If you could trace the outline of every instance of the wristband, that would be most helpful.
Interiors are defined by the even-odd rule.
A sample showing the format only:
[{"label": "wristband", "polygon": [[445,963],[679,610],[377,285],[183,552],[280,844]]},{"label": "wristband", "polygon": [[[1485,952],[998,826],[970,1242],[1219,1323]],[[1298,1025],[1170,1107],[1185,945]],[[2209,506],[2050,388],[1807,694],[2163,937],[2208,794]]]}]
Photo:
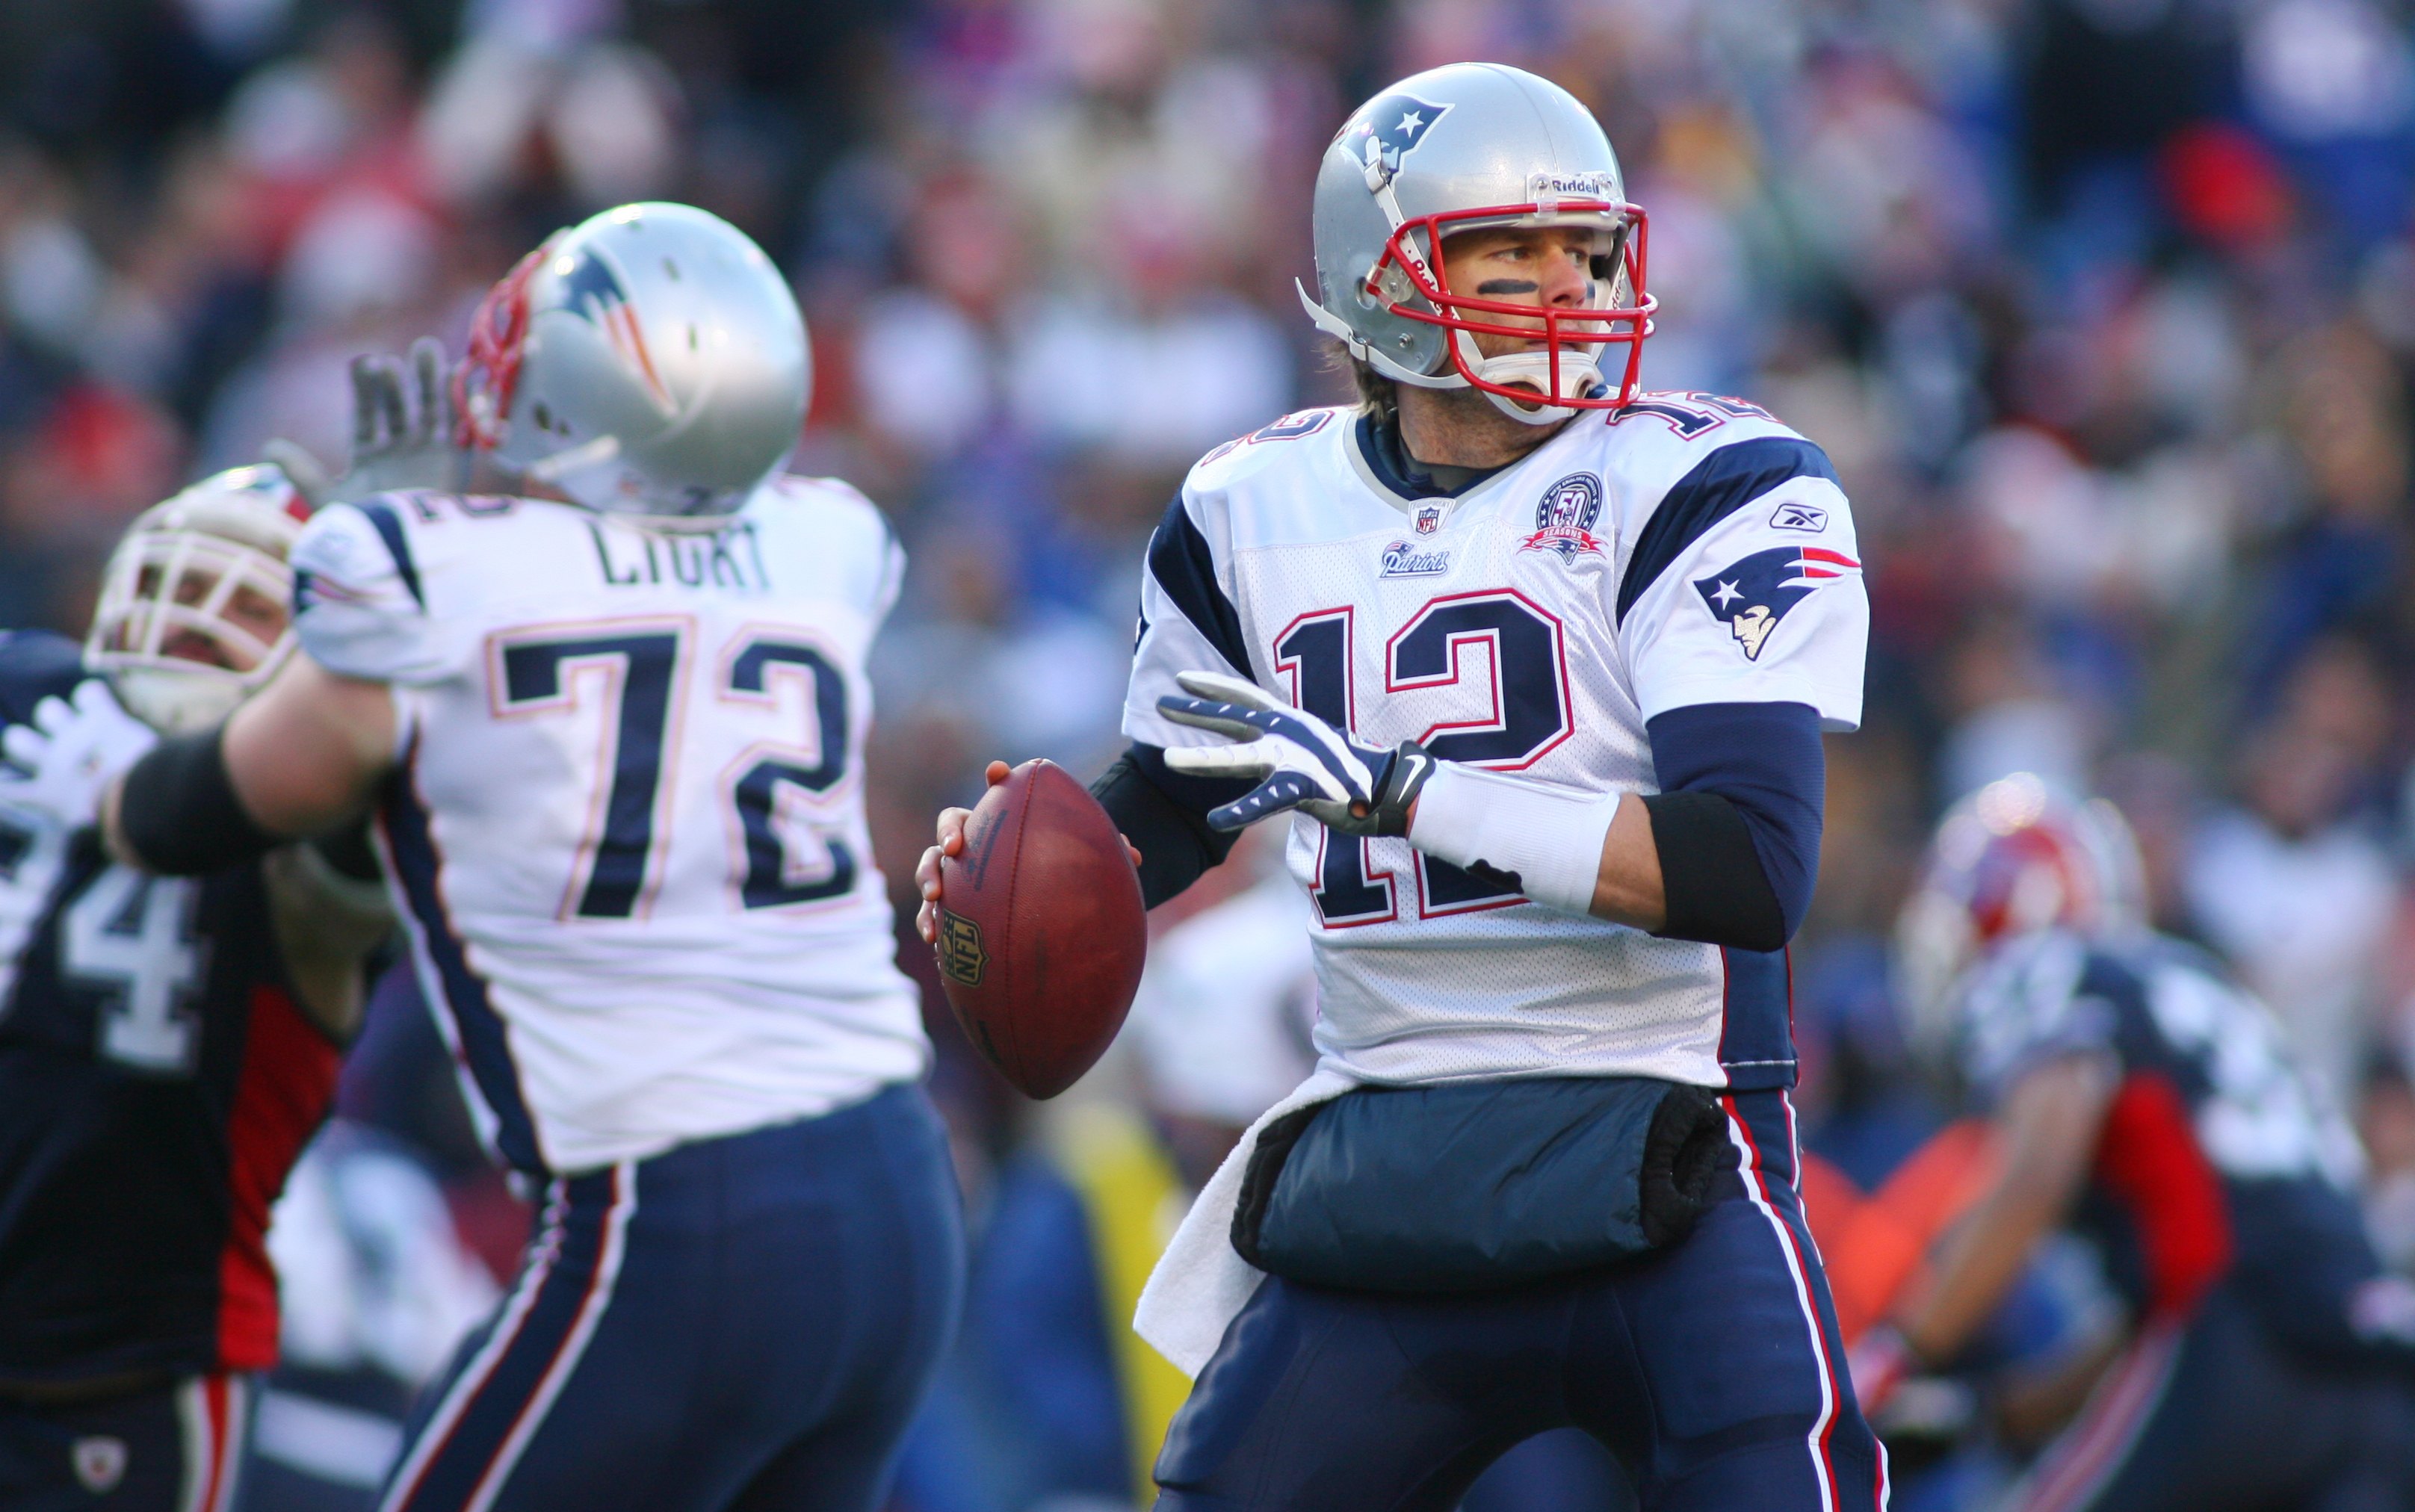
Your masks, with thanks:
[{"label": "wristband", "polygon": [[1570,914],[1589,914],[1598,876],[1605,841],[1622,795],[1587,793],[1552,787],[1446,760],[1437,764],[1419,795],[1408,837],[1416,849],[1475,873],[1496,875],[1534,902]]},{"label": "wristband", "polygon": [[221,725],[201,732],[164,740],[132,767],[123,781],[118,810],[118,827],[128,847],[146,869],[167,876],[204,876],[258,859],[281,842],[249,816],[234,791],[223,759]]}]

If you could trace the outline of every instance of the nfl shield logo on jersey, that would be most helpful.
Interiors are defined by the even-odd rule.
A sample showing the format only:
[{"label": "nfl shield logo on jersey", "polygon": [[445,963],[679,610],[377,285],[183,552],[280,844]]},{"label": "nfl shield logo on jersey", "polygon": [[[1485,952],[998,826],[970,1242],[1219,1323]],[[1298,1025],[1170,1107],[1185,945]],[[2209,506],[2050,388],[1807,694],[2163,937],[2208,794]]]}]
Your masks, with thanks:
[{"label": "nfl shield logo on jersey", "polygon": [[1521,543],[1521,551],[1549,550],[1557,553],[1565,562],[1572,562],[1579,554],[1601,554],[1604,543],[1590,533],[1590,527],[1598,521],[1602,506],[1602,488],[1598,477],[1587,472],[1566,476],[1550,487],[1539,501],[1535,516],[1535,531]]},{"label": "nfl shield logo on jersey", "polygon": [[1421,535],[1431,535],[1438,531],[1443,514],[1442,506],[1430,504],[1418,507],[1415,513],[1414,525],[1416,532]]},{"label": "nfl shield logo on jersey", "polygon": [[125,1440],[110,1435],[91,1435],[77,1439],[70,1447],[73,1469],[79,1482],[87,1491],[97,1495],[105,1494],[114,1489],[123,1478],[128,1464],[128,1453]]},{"label": "nfl shield logo on jersey", "polygon": [[1844,554],[1818,547],[1782,547],[1751,554],[1709,576],[1693,583],[1715,617],[1730,625],[1735,640],[1748,660],[1757,661],[1772,631],[1792,607],[1821,586],[1859,569],[1859,563]]}]

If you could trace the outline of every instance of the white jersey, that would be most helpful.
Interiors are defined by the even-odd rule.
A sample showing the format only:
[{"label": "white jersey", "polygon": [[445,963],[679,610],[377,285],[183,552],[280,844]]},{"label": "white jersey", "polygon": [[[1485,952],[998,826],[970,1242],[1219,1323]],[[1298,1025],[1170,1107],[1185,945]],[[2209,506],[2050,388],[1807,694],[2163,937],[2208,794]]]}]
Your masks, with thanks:
[{"label": "white jersey", "polygon": [[[1850,511],[1822,453],[1752,405],[1707,396],[1655,393],[1605,419],[1582,414],[1525,457],[1448,497],[1418,496],[1386,461],[1365,419],[1349,410],[1303,411],[1212,453],[1194,469],[1150,546],[1125,733],[1162,747],[1214,742],[1219,737],[1165,720],[1156,707],[1186,668],[1240,674],[1380,748],[1415,738],[1439,756],[1584,793],[1658,791],[1646,722],[1672,709],[1708,703],[1788,702],[1810,706],[1828,730],[1852,729],[1860,719],[1868,613]],[[1352,840],[1296,816],[1287,862],[1314,903],[1322,1058],[1359,1081],[1407,1083],[1532,1074],[1641,1074],[1712,1086],[1785,1085],[1793,1074],[1784,955],[1729,951],[1544,908],[1388,838]]]},{"label": "white jersey", "polygon": [[393,685],[406,747],[380,818],[389,876],[412,932],[420,975],[500,1153],[524,1170],[576,1170],[652,1155],[680,1143],[824,1113],[921,1073],[928,1057],[915,992],[893,964],[892,915],[872,858],[862,798],[862,746],[871,713],[864,656],[897,591],[904,559],[877,509],[843,483],[775,477],[718,530],[673,531],[555,502],[408,492],[322,510],[295,546],[297,631],[306,652],[330,670]]}]

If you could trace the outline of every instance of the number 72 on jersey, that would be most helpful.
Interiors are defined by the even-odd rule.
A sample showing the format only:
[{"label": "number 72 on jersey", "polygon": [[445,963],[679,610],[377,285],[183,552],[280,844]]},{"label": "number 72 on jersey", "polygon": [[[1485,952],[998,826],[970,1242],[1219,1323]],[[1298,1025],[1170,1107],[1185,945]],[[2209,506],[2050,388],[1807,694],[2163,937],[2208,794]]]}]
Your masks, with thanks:
[{"label": "number 72 on jersey", "polygon": [[[563,912],[572,918],[625,919],[639,913],[663,844],[660,785],[680,746],[684,698],[679,685],[696,634],[692,621],[626,621],[506,633],[489,643],[490,691],[496,713],[504,719],[572,714],[579,710],[583,688],[603,684],[610,748],[601,771]],[[722,777],[734,822],[732,869],[742,907],[753,910],[842,897],[854,889],[860,863],[844,835],[848,815],[831,800],[848,771],[851,718],[846,678],[828,650],[801,630],[755,627],[736,633],[712,665],[717,699],[767,709],[778,707],[774,679],[795,675],[810,681],[809,727],[797,744],[755,742]]]}]

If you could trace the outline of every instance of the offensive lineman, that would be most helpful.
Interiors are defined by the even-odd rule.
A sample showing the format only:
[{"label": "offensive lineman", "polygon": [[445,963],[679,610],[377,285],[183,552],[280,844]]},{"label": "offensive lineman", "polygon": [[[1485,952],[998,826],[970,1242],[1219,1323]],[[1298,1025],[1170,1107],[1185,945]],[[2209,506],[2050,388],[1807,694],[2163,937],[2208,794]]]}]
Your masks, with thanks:
[{"label": "offensive lineman", "polygon": [[938,1120],[915,1085],[928,1057],[914,991],[893,965],[890,917],[861,804],[868,644],[895,595],[903,557],[875,507],[842,483],[778,474],[805,411],[809,353],[793,295],[761,251],[726,222],[686,206],[647,202],[612,209],[547,241],[489,292],[451,389],[464,443],[519,480],[510,497],[407,490],[329,505],[295,547],[298,658],[220,728],[167,744],[131,770],[112,800],[114,837],[158,871],[179,875],[370,809],[430,1003],[476,1092],[494,1147],[546,1192],[517,1283],[421,1404],[380,1505],[385,1509],[870,1509],[952,1325],[963,1268],[958,1201]]},{"label": "offensive lineman", "polygon": [[288,551],[303,527],[304,499],[276,467],[262,465],[206,477],[137,518],[111,559],[86,646],[38,632],[0,635],[0,716],[8,750],[39,771],[0,772],[0,1505],[38,1508],[98,1505],[155,1512],[222,1512],[232,1503],[251,1373],[274,1364],[278,1334],[277,1282],[263,1243],[270,1205],[333,1098],[338,1052],[361,1012],[361,957],[393,930],[366,847],[299,846],[188,880],[149,877],[107,857],[93,829],[103,776],[167,735],[217,722],[290,653]]},{"label": "offensive lineman", "polygon": [[2019,1512],[2221,1512],[2279,1506],[2415,1507],[2415,1286],[2382,1272],[2354,1196],[2362,1160],[2353,1133],[2289,1062],[2272,1015],[2196,948],[2152,932],[2141,918],[2135,842],[2109,804],[2070,802],[2027,773],[2003,778],[1960,802],[1940,824],[1923,881],[1904,909],[1898,947],[1913,1040],[1990,1114],[2002,1155],[1997,1175],[1942,1244],[1911,1294],[1854,1345],[1853,1378],[1874,1405],[1910,1370],[1956,1359],[2049,1232],[2066,1223],[2096,1242],[2130,1317],[2127,1339],[2085,1404],[2004,1504]]},{"label": "offensive lineman", "polygon": [[[1294,414],[1212,453],[1194,469],[1150,544],[1125,729],[1134,743],[1093,788],[1136,847],[1152,906],[1222,860],[1242,824],[1290,814],[1290,869],[1315,904],[1319,1071],[1258,1126],[1203,1193],[1141,1300],[1139,1330],[1197,1380],[1156,1465],[1161,1508],[1446,1510],[1504,1449],[1552,1427],[1580,1425],[1614,1450],[1647,1506],[1827,1512],[1884,1503],[1884,1460],[1853,1402],[1822,1278],[1794,1192],[1786,943],[1809,902],[1820,832],[1823,732],[1858,723],[1868,614],[1848,507],[1823,454],[1751,405],[1709,396],[1636,394],[1638,347],[1649,329],[1643,225],[1599,127],[1571,96],[1518,69],[1458,64],[1405,79],[1357,111],[1328,150],[1314,192],[1315,322],[1350,352],[1366,403]],[[1507,1265],[1525,1233],[1608,1199],[1553,1173],[1607,1162],[1642,1130],[1593,1116],[1628,1088],[1701,1112],[1722,1157],[1690,1232],[1614,1265],[1579,1245],[1556,1269]],[[1331,1284],[1259,1274],[1236,1248],[1296,1178],[1304,1197],[1358,1216],[1324,1235],[1357,1268]],[[1418,1287],[1394,1261],[1450,1247],[1457,1229],[1500,1239],[1462,1295]],[[926,938],[941,898],[936,858],[961,846],[963,811],[949,811],[921,870]],[[1607,382],[1598,354],[1624,346],[1624,377]],[[1404,1174],[1393,1188],[1353,1186],[1369,1168]]]}]

